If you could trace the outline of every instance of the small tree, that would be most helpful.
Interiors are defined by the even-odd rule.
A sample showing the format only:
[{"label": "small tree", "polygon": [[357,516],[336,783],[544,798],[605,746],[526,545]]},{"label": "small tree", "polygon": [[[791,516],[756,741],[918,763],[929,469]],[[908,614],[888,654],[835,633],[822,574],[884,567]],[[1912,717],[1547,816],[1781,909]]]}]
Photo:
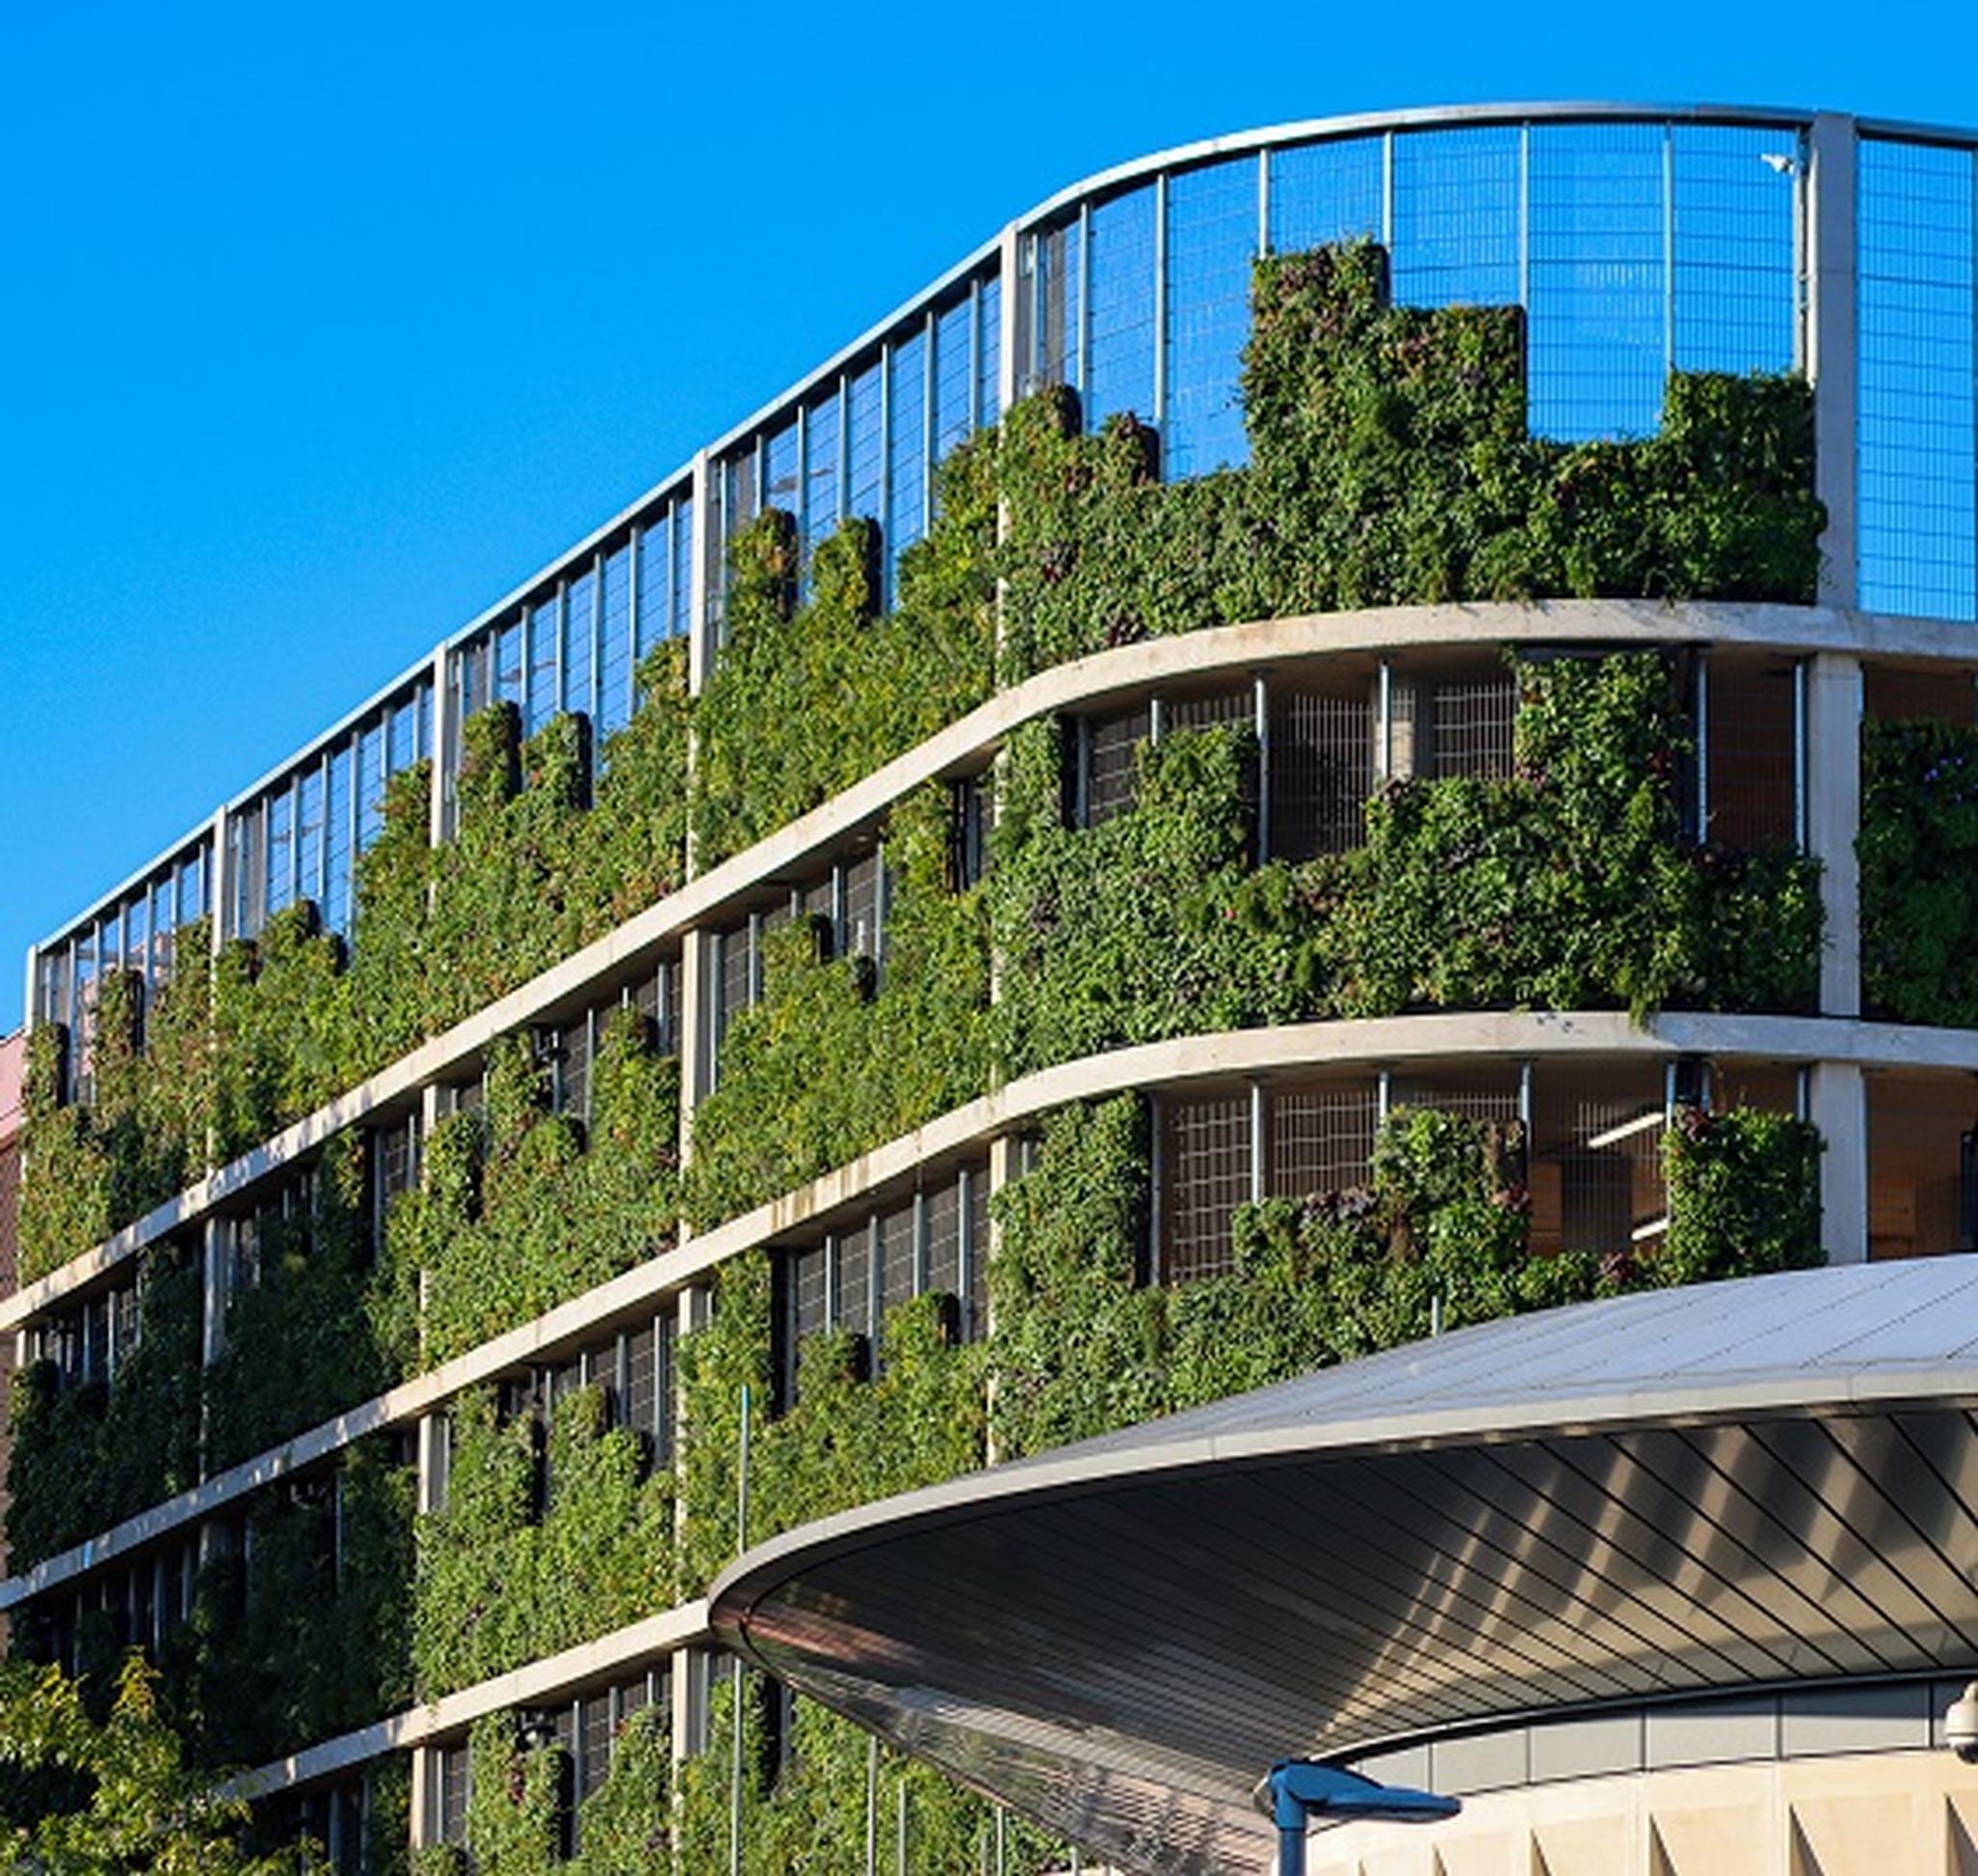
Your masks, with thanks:
[{"label": "small tree", "polygon": [[209,1778],[184,1767],[179,1739],[156,1712],[155,1672],[133,1651],[119,1668],[108,1715],[99,1727],[86,1710],[81,1684],[56,1667],[18,1662],[0,1663],[0,1841],[9,1867],[64,1876],[298,1876],[303,1865],[295,1850],[254,1856],[246,1847],[251,1813],[246,1799],[218,1792]]}]

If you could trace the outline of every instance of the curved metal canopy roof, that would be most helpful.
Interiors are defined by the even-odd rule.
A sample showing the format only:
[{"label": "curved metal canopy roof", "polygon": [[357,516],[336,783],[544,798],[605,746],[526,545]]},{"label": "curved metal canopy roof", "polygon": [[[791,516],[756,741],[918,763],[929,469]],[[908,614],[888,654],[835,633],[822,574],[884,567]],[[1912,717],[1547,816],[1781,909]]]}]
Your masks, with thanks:
[{"label": "curved metal canopy roof", "polygon": [[1481,1326],[822,1520],[751,1550],[714,1586],[713,1623],[725,1641],[785,1680],[1126,1867],[1196,1872],[1269,1868],[1273,1837],[1250,1792],[1272,1761],[1293,1754],[1344,1757],[1411,1735],[1608,1702],[1841,1677],[1968,1668],[1978,1653],[1978,1255],[1835,1268],[1633,1296]]}]

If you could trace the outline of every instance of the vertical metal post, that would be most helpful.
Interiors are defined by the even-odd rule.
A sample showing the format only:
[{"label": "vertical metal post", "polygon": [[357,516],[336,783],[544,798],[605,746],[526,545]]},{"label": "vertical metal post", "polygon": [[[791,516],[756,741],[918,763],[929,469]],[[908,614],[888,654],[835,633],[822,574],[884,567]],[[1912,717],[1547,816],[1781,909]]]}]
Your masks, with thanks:
[{"label": "vertical metal post", "polygon": [[1253,719],[1257,750],[1255,833],[1255,864],[1260,867],[1269,861],[1271,855],[1271,742],[1267,679],[1260,672],[1253,679]]},{"label": "vertical metal post", "polygon": [[1249,1196],[1252,1202],[1260,1202],[1266,1195],[1267,1173],[1266,1158],[1267,1096],[1262,1080],[1253,1079],[1250,1085],[1250,1177]]},{"label": "vertical metal post", "polygon": [[1700,844],[1707,842],[1710,817],[1709,762],[1709,653],[1707,647],[1699,647],[1695,663],[1696,678],[1695,722],[1696,839]]},{"label": "vertical metal post", "polygon": [[1849,607],[1859,604],[1857,505],[1858,379],[1856,273],[1858,145],[1854,119],[1822,112],[1814,117],[1808,140],[1807,172],[1809,286],[1807,361],[1814,391],[1816,492],[1827,509],[1828,524],[1823,536],[1818,597],[1823,604]]},{"label": "vertical metal post", "polygon": [[1666,123],[1663,128],[1662,170],[1663,324],[1665,388],[1669,374],[1675,369],[1675,183],[1674,126]]},{"label": "vertical metal post", "polygon": [[1805,658],[1795,659],[1792,670],[1793,737],[1793,840],[1798,851],[1806,853],[1809,837],[1808,811],[1807,712],[1807,666]]},{"label": "vertical metal post", "polygon": [[896,1788],[896,1813],[895,1876],[907,1876],[908,1868],[909,1809],[908,1788],[903,1779]]},{"label": "vertical metal post", "polygon": [[731,1672],[731,1753],[729,1805],[729,1876],[740,1876],[742,1865],[743,1782],[744,1753],[743,1723],[744,1685],[742,1661],[735,1656]]},{"label": "vertical metal post", "polygon": [[[1152,321],[1154,350],[1153,401],[1153,420],[1156,430],[1164,432],[1167,419],[1167,360],[1168,339],[1167,295],[1168,249],[1168,180],[1165,171],[1156,177],[1154,200],[1155,235]],[[1166,479],[1165,435],[1163,438],[1163,479]]]},{"label": "vertical metal post", "polygon": [[877,1736],[869,1737],[866,1766],[866,1791],[864,1876],[877,1876],[878,1754],[879,1750]]},{"label": "vertical metal post", "polygon": [[1270,151],[1266,146],[1258,151],[1257,197],[1257,220],[1255,254],[1260,257],[1270,253]]}]

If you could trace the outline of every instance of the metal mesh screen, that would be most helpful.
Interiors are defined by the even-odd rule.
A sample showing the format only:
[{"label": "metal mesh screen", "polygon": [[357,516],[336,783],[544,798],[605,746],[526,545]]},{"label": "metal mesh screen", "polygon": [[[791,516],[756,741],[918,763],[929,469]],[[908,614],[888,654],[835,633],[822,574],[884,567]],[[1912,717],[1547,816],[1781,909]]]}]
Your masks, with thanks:
[{"label": "metal mesh screen", "polygon": [[1865,716],[1878,721],[1938,722],[1973,727],[1978,724],[1978,682],[1971,672],[1917,671],[1869,664],[1863,667],[1863,704]]},{"label": "metal mesh screen", "polygon": [[1431,1069],[1396,1073],[1389,1079],[1389,1111],[1405,1106],[1435,1109],[1459,1114],[1475,1121],[1508,1124],[1519,1120],[1519,1072],[1515,1067],[1504,1065],[1475,1070]]},{"label": "metal mesh screen", "polygon": [[1271,699],[1269,789],[1271,858],[1298,860],[1357,848],[1364,840],[1364,806],[1373,788],[1373,720],[1370,700],[1366,697],[1274,693]]},{"label": "metal mesh screen", "polygon": [[989,1309],[989,1170],[986,1159],[965,1170],[968,1175],[967,1200],[963,1208],[964,1256],[967,1269],[965,1332],[972,1339],[987,1333]]},{"label": "metal mesh screen", "polygon": [[588,1797],[604,1784],[610,1765],[614,1741],[613,1700],[609,1689],[584,1697],[579,1704],[578,1752],[575,1772],[575,1790],[580,1801]]},{"label": "metal mesh screen", "polygon": [[1967,620],[1978,613],[1978,462],[1974,462],[1973,433],[1978,414],[1974,341],[1974,157],[1970,151],[1864,138],[1859,146],[1858,215],[1859,345],[1858,496],[1860,602],[1871,609]]},{"label": "metal mesh screen", "polygon": [[1534,1242],[1543,1248],[1624,1253],[1653,1235],[1667,1209],[1662,1165],[1665,1106],[1664,1079],[1659,1068],[1618,1065],[1594,1070],[1547,1070],[1535,1076],[1533,1136],[1527,1170]]},{"label": "metal mesh screen", "polygon": [[1083,758],[1083,821],[1087,827],[1096,826],[1134,806],[1138,785],[1137,749],[1150,731],[1149,710],[1144,706],[1121,715],[1086,719],[1082,745]]},{"label": "metal mesh screen", "polygon": [[833,1314],[835,1325],[859,1334],[872,1334],[872,1246],[870,1230],[862,1225],[836,1236],[836,1280]]},{"label": "metal mesh screen", "polygon": [[849,955],[877,959],[881,952],[880,899],[881,855],[876,851],[855,860],[845,870],[845,900],[842,950]]},{"label": "metal mesh screen", "polygon": [[952,1178],[929,1192],[925,1202],[927,1276],[928,1288],[934,1292],[959,1295],[962,1283],[962,1220],[960,1181]]},{"label": "metal mesh screen", "polygon": [[1760,851],[1796,841],[1798,829],[1799,766],[1795,671],[1788,662],[1714,658],[1705,666],[1708,704],[1709,838],[1739,851]]},{"label": "metal mesh screen", "polygon": [[1357,1083],[1272,1091],[1269,1096],[1265,1190],[1271,1196],[1300,1200],[1366,1185],[1378,1121],[1378,1091],[1371,1079]]},{"label": "metal mesh screen", "polygon": [[916,1292],[918,1264],[915,1203],[910,1199],[884,1211],[879,1218],[881,1295],[882,1310],[912,1297]]},{"label": "metal mesh screen", "polygon": [[1508,673],[1465,681],[1439,682],[1432,686],[1429,693],[1428,763],[1424,772],[1438,779],[1456,777],[1505,778],[1513,772],[1516,684]]},{"label": "metal mesh screen", "polygon": [[1246,688],[1167,700],[1163,703],[1164,727],[1172,729],[1192,729],[1226,726],[1250,727],[1255,721],[1254,690]]},{"label": "metal mesh screen", "polygon": [[1163,1101],[1161,1108],[1162,1220],[1161,1273],[1165,1281],[1178,1282],[1222,1273],[1231,1267],[1231,1213],[1251,1196],[1251,1099],[1246,1094]]}]

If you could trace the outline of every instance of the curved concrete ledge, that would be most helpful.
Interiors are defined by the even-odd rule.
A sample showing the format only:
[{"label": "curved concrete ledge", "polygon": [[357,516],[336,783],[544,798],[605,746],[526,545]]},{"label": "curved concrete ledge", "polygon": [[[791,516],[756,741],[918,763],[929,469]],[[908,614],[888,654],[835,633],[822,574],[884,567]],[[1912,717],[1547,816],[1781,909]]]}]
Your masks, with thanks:
[{"label": "curved concrete ledge", "polygon": [[1761,647],[1786,653],[1839,651],[1909,660],[1978,662],[1978,643],[1966,626],[1831,608],[1736,603],[1666,604],[1640,600],[1551,600],[1532,603],[1394,607],[1249,622],[1121,647],[1054,668],[1003,692],[847,790],[718,866],[201,1179],[94,1247],[0,1301],[0,1332],[18,1328],[60,1302],[84,1294],[140,1251],[278,1176],[350,1126],[407,1109],[424,1087],[472,1069],[491,1043],[513,1029],[576,1010],[598,985],[657,964],[690,928],[722,923],[774,880],[818,863],[875,825],[894,803],[928,782],[983,767],[1015,727],[1076,706],[1119,700],[1178,681],[1276,670],[1329,655],[1501,645],[1602,645],[1617,648],[1704,643]]},{"label": "curved concrete ledge", "polygon": [[1448,1060],[1546,1061],[1606,1055],[1660,1061],[1694,1054],[1852,1063],[1865,1068],[1925,1068],[1978,1072],[1978,1033],[1815,1017],[1672,1014],[1638,1028],[1620,1012],[1514,1012],[1436,1014],[1225,1032],[1121,1049],[1043,1070],[974,1100],[703,1233],[699,1233],[466,1353],[420,1374],[0,1583],[0,1613],[82,1576],[303,1468],[319,1464],[363,1436],[432,1414],[455,1394],[535,1362],[554,1361],[603,1330],[652,1310],[664,1298],[743,1252],[804,1229],[825,1229],[922,1169],[954,1162],[1062,1106],[1137,1089],[1171,1090],[1221,1078],[1262,1078],[1315,1068]]},{"label": "curved concrete ledge", "polygon": [[486,1715],[519,1706],[538,1706],[556,1701],[707,1639],[706,1601],[699,1599],[668,1609],[506,1674],[394,1713],[366,1727],[317,1743],[284,1758],[263,1764],[232,1782],[227,1790],[250,1798],[330,1777],[387,1752],[408,1749],[461,1731]]}]

